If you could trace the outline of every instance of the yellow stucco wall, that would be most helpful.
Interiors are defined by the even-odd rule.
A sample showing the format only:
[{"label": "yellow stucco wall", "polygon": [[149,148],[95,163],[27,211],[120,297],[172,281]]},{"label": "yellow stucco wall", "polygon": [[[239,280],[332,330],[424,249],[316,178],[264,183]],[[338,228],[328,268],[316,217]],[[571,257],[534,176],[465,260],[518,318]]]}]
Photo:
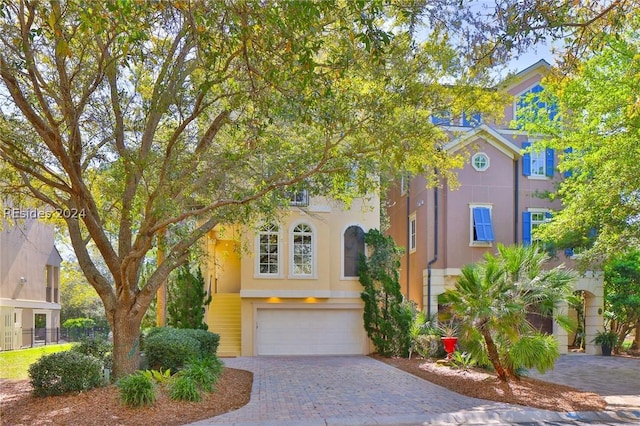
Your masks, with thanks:
[{"label": "yellow stucco wall", "polygon": [[[359,225],[365,232],[380,225],[379,200],[377,196],[366,200],[355,200],[348,209],[341,203],[322,197],[312,197],[309,207],[301,208],[293,207],[283,214],[279,223],[280,256],[279,273],[274,277],[261,276],[257,273],[256,246],[256,232],[248,227],[235,233],[226,232],[222,235],[216,231],[209,235],[205,244],[207,261],[203,269],[207,286],[210,280],[217,292],[240,293],[241,302],[242,356],[255,355],[255,319],[256,306],[273,303],[304,308],[308,304],[310,309],[346,306],[357,309],[363,306],[360,296],[362,288],[357,278],[343,277],[343,235],[348,226]],[[291,231],[299,223],[307,223],[313,230],[314,271],[310,277],[296,277],[291,274]]]}]

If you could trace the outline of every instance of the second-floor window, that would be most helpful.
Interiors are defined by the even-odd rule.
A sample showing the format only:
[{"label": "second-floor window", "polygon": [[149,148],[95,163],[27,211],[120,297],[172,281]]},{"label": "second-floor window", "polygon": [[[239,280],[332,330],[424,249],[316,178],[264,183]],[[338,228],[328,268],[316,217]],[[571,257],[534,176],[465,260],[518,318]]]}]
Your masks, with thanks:
[{"label": "second-floor window", "polygon": [[530,150],[531,142],[524,142],[522,145],[523,150],[525,151],[522,158],[522,168],[524,176],[535,177],[553,177],[555,166],[555,151],[551,149]]},{"label": "second-floor window", "polygon": [[523,244],[528,245],[535,244],[539,242],[535,235],[535,230],[544,223],[550,220],[552,214],[546,209],[530,209],[527,211],[523,212]]},{"label": "second-floor window", "polygon": [[492,205],[483,205],[473,204],[470,205],[471,219],[470,217],[471,225],[471,238],[470,245],[475,246],[491,246],[494,239],[495,241],[492,223]]},{"label": "second-floor window", "polygon": [[313,264],[314,252],[313,254],[314,245],[312,228],[308,224],[302,223],[294,226],[292,233],[292,260],[291,267],[292,275],[299,276],[312,276],[314,272]]},{"label": "second-floor window", "polygon": [[263,275],[278,275],[279,273],[280,254],[279,243],[279,230],[277,226],[269,223],[261,228],[258,235],[258,252],[258,274]]},{"label": "second-floor window", "polygon": [[414,212],[409,218],[409,252],[412,253],[416,251],[417,237],[417,232],[416,215]]},{"label": "second-floor window", "polygon": [[343,236],[344,242],[344,260],[343,264],[344,272],[344,277],[359,277],[358,270],[361,255],[365,255],[365,233],[360,226],[353,225],[348,227],[345,231]]},{"label": "second-floor window", "polygon": [[309,205],[309,195],[307,190],[296,191],[288,192],[287,194],[289,201],[290,206],[305,207]]}]

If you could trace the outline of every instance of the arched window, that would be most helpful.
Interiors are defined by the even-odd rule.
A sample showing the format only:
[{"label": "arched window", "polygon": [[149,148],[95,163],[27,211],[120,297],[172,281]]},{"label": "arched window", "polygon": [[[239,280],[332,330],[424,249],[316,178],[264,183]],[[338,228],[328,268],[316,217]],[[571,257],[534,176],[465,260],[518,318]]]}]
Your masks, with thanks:
[{"label": "arched window", "polygon": [[298,275],[309,276],[313,275],[313,231],[309,225],[302,223],[295,226],[292,232],[293,248],[292,271],[292,275]]},{"label": "arched window", "polygon": [[361,227],[353,225],[355,226],[350,226],[345,230],[344,237],[344,259],[343,263],[344,271],[344,277],[358,277],[358,268],[360,257],[360,255],[364,255],[365,251],[364,231]]}]

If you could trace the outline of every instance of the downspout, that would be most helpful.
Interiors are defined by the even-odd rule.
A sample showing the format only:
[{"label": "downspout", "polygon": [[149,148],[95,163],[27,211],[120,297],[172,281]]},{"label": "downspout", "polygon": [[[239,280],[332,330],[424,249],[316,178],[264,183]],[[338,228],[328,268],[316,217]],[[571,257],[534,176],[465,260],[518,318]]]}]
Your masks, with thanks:
[{"label": "downspout", "polygon": [[[406,275],[406,283],[407,287],[406,294],[406,301],[410,300],[410,254],[411,230],[411,225],[409,220],[410,216],[410,181],[408,181],[407,186],[406,218],[407,230],[407,238],[406,267],[407,274]],[[408,180],[408,176],[406,179]]]},{"label": "downspout", "polygon": [[432,290],[431,286],[432,272],[432,266],[438,259],[438,194],[438,188],[437,185],[434,189],[434,256],[427,264],[427,270],[428,274],[427,281],[427,318],[430,319],[432,314],[431,309],[431,296]]},{"label": "downspout", "polygon": [[518,244],[519,213],[518,215],[519,203],[519,161],[516,157],[514,165],[514,244]]}]

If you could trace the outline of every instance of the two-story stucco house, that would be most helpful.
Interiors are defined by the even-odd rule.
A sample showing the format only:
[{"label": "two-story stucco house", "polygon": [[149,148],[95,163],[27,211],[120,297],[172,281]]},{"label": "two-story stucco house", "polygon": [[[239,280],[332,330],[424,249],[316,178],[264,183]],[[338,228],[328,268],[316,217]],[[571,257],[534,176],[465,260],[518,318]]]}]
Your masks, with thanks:
[{"label": "two-story stucco house", "polygon": [[0,350],[9,350],[57,341],[57,332],[60,326],[60,307],[59,280],[61,257],[54,244],[54,228],[39,221],[35,217],[31,217],[35,211],[30,210],[24,211],[8,207],[0,232],[0,337]]},{"label": "two-story stucco house", "polygon": [[[466,153],[468,160],[458,173],[459,189],[451,190],[444,181],[438,189],[428,189],[424,178],[420,176],[405,179],[390,191],[387,213],[390,219],[390,234],[398,244],[407,249],[402,261],[401,282],[405,296],[414,301],[431,316],[438,312],[438,296],[454,285],[463,265],[480,261],[487,251],[496,252],[495,244],[532,244],[532,231],[539,225],[550,218],[553,211],[561,207],[558,201],[553,202],[539,195],[554,190],[556,183],[563,177],[555,168],[561,156],[552,150],[528,152],[532,139],[513,125],[518,107],[532,100],[526,95],[543,91],[540,81],[550,68],[548,63],[540,61],[509,79],[504,85],[513,100],[505,106],[503,121],[498,123],[486,122],[474,114],[473,119],[448,117],[432,118],[451,136],[445,150]],[[603,284],[597,274],[589,273],[579,278],[575,286],[576,290],[585,290],[585,349],[587,353],[596,353],[598,349],[591,341],[597,329],[602,329]],[[573,339],[563,330],[555,327],[550,320],[542,326],[555,334],[564,353]],[[570,252],[557,252],[549,267],[564,263],[569,267],[575,266]]]},{"label": "two-story stucco house", "polygon": [[379,198],[375,196],[366,200],[355,200],[348,208],[339,202],[323,197],[308,197],[304,191],[292,197],[291,203],[280,221],[260,223],[255,229],[228,227],[219,227],[208,235],[205,242],[207,260],[203,267],[203,276],[214,298],[205,315],[209,330],[221,334],[219,352],[222,356],[364,354],[370,353],[369,341],[363,326],[363,303],[360,297],[362,288],[357,275],[357,265],[360,254],[365,250],[364,233],[380,224]]}]

